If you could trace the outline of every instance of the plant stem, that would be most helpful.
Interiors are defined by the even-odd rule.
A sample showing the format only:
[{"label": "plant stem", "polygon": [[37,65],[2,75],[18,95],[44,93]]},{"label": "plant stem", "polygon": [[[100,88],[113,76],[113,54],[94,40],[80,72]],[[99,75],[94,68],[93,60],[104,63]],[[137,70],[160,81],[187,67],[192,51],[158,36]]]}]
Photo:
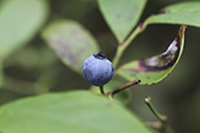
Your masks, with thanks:
[{"label": "plant stem", "polygon": [[146,26],[144,27],[142,23],[140,25],[136,27],[136,28],[125,41],[119,44],[117,49],[116,54],[113,60],[113,64],[115,68],[116,68],[122,55],[126,49],[130,44],[135,37],[144,30]]},{"label": "plant stem", "polygon": [[108,97],[109,96],[113,98],[113,95],[126,89],[127,88],[140,83],[142,81],[137,79],[133,81],[132,81],[117,89],[110,93],[108,93]]},{"label": "plant stem", "polygon": [[170,126],[168,125],[167,118],[165,115],[161,115],[155,108],[151,102],[151,97],[150,96],[144,99],[144,100],[146,104],[150,109],[154,115],[158,118],[159,122],[160,120],[163,126],[163,129],[165,133],[174,133],[174,132]]},{"label": "plant stem", "polygon": [[105,95],[105,93],[103,89],[103,86],[99,86],[101,93],[101,94]]}]

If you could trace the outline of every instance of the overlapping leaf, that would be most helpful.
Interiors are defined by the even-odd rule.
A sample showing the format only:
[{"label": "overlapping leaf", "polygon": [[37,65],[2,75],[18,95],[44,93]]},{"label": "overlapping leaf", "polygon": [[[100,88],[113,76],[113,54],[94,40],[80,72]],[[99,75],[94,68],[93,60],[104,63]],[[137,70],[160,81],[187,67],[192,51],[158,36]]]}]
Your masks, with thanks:
[{"label": "overlapping leaf", "polygon": [[161,10],[159,14],[153,15],[150,17],[145,21],[145,25],[152,24],[162,23],[169,24],[183,24],[193,26],[200,27],[200,2],[198,1],[194,1],[192,2],[185,2],[179,3],[172,5],[166,7]]},{"label": "overlapping leaf", "polygon": [[25,132],[30,133],[61,133],[65,132],[74,133],[112,133],[121,133],[125,131],[127,133],[152,133],[153,131],[144,125],[135,115],[131,113],[126,109],[114,101],[109,100],[107,97],[100,95],[95,95],[90,92],[86,91],[77,91],[73,92],[65,93],[49,94],[41,95],[36,97],[28,98],[17,101],[0,107],[0,132],[19,133]]},{"label": "overlapping leaf", "polygon": [[98,3],[101,11],[105,19],[113,33],[116,37],[119,42],[123,42],[124,40],[128,35],[137,23],[141,15],[145,5],[146,1],[146,0],[105,0],[98,0]]},{"label": "overlapping leaf", "polygon": [[182,54],[184,45],[184,36],[186,27],[187,26],[183,25],[179,28],[178,34],[174,41],[173,41],[165,52],[159,55],[154,56],[146,59],[142,59],[136,60],[132,62],[126,64],[122,66],[117,70],[117,74],[118,74],[123,77],[130,81],[132,81],[136,79],[140,79],[141,81],[140,85],[143,85],[148,84],[148,85],[159,82],[160,81],[166,77],[174,68],[178,62]]},{"label": "overlapping leaf", "polygon": [[51,23],[46,27],[42,33],[42,37],[49,45],[63,62],[76,72],[80,72],[83,61],[92,54],[98,52],[99,48],[96,41],[92,35],[84,28],[78,23],[74,21],[70,20],[66,20],[62,19],[63,20],[57,20]]},{"label": "overlapping leaf", "polygon": [[1,1],[0,10],[0,60],[3,60],[8,56],[14,51],[32,39],[38,31],[41,26],[43,25],[47,18],[48,14],[48,3],[44,0],[3,0],[5,1]]}]

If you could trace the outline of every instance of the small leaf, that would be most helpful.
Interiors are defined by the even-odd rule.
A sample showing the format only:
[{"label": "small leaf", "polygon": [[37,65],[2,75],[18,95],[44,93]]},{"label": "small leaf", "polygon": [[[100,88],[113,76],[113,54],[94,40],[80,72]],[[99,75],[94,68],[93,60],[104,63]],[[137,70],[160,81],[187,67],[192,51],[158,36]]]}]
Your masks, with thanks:
[{"label": "small leaf", "polygon": [[81,72],[81,67],[83,62],[86,58],[99,51],[99,48],[96,41],[92,35],[84,28],[78,23],[74,21],[70,20],[66,20],[62,19],[63,20],[57,20],[51,23],[46,27],[42,33],[42,37],[49,45],[63,62],[72,69],[77,72]]},{"label": "small leaf", "polygon": [[42,25],[43,25],[47,18],[48,14],[48,6],[47,8],[48,3],[44,0],[3,0],[5,1],[1,1],[0,10],[0,60],[3,60],[13,52],[31,40],[36,34]]},{"label": "small leaf", "polygon": [[88,91],[75,91],[67,93],[47,94],[34,97],[25,98],[9,104],[5,105],[0,108],[0,131],[12,133],[20,133],[24,132],[31,133],[63,133],[61,132],[78,133],[121,133],[125,131],[127,133],[152,133],[153,131],[147,127],[136,116],[126,109],[121,105],[114,101],[109,100],[107,97],[100,95],[96,95]]},{"label": "small leaf", "polygon": [[148,85],[159,82],[160,81],[166,77],[174,68],[178,62],[182,54],[184,45],[184,37],[186,26],[184,25],[182,25],[179,30],[178,33],[177,38],[173,41],[165,52],[159,55],[154,56],[146,59],[142,59],[136,60],[132,62],[126,64],[117,69],[117,74],[118,74],[126,79],[130,81],[132,81],[136,79],[140,79],[141,81],[140,85]]},{"label": "small leaf", "polygon": [[117,0],[119,1],[111,0],[98,0],[98,3],[101,11],[105,19],[113,33],[116,37],[119,42],[120,43],[124,41],[124,40],[128,35],[137,23],[141,15],[145,5],[146,1],[147,0]]},{"label": "small leaf", "polygon": [[200,27],[200,2],[198,1],[194,2],[184,2],[168,6],[162,9],[160,14],[154,15],[150,17],[145,21],[145,25],[152,24],[160,23],[169,24],[183,24],[193,26]]},{"label": "small leaf", "polygon": [[[114,78],[115,79],[113,79],[103,86],[103,89],[105,93],[106,94],[115,90],[119,88],[125,84],[125,83]],[[122,103],[122,104],[126,104],[130,101],[131,97],[131,94],[130,89],[127,89],[119,93],[115,94],[114,99]],[[91,91],[95,93],[101,94],[99,87],[95,86],[93,86],[90,88],[90,92]]]},{"label": "small leaf", "polygon": [[[114,99],[115,99],[124,104],[126,104],[130,101],[131,97],[131,94],[130,89],[127,89],[119,93],[114,95]],[[104,84],[104,89],[107,95],[108,92],[111,92],[119,88],[125,84],[125,83],[122,82],[115,79],[112,79],[112,80],[105,85]]]}]

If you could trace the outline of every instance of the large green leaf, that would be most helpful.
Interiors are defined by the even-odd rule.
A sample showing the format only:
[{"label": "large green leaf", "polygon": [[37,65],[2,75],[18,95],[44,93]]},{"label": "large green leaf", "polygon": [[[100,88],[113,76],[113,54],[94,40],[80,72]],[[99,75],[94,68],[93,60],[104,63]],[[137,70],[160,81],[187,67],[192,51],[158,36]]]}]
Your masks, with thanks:
[{"label": "large green leaf", "polygon": [[136,79],[140,79],[141,81],[140,85],[148,85],[159,82],[160,81],[166,77],[174,68],[178,62],[182,54],[184,45],[184,37],[186,26],[184,25],[182,25],[179,30],[178,33],[177,38],[173,41],[165,52],[159,55],[154,56],[146,59],[142,59],[136,60],[132,62],[126,64],[117,69],[117,74],[118,74],[126,79],[130,81],[132,81]]},{"label": "large green leaf", "polygon": [[5,1],[1,1],[0,8],[0,60],[4,59],[17,49],[28,42],[29,41],[35,36],[39,29],[44,23],[47,18],[48,14],[48,3],[44,0],[3,0]]},{"label": "large green leaf", "polygon": [[92,35],[84,28],[78,23],[74,21],[70,20],[66,20],[62,19],[63,20],[57,20],[51,23],[46,27],[42,33],[42,37],[50,46],[62,61],[72,69],[77,72],[80,72],[83,61],[94,53],[99,51],[99,48],[96,41]]},{"label": "large green leaf", "polygon": [[73,91],[75,92],[63,93],[51,94],[47,94],[29,98],[22,99],[18,101],[5,105],[0,108],[0,132],[11,133],[62,133],[66,132],[71,133],[120,133],[124,132],[129,133],[152,133],[153,131],[144,125],[136,116],[126,109],[121,105],[114,101],[109,99],[102,95],[96,95],[88,91]]},{"label": "large green leaf", "polygon": [[166,7],[161,10],[162,13],[155,15],[153,15],[150,17],[145,21],[145,25],[157,23],[174,24],[183,24],[193,26],[200,27],[200,2],[198,1],[192,2],[185,2],[179,3],[172,5]]},{"label": "large green leaf", "polygon": [[116,37],[119,42],[123,42],[124,40],[128,35],[137,23],[141,15],[145,5],[146,1],[146,0],[105,0],[98,0],[98,3],[101,11],[105,19],[113,33]]}]

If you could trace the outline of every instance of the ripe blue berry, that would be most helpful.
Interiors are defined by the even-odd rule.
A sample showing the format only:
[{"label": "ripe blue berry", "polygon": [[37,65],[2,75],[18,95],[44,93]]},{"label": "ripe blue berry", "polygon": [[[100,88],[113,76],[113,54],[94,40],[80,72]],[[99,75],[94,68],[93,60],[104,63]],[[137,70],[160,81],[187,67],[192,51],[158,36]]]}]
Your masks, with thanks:
[{"label": "ripe blue berry", "polygon": [[83,75],[86,81],[87,81],[91,84],[97,86],[101,86],[105,84],[113,77],[114,71],[114,67],[112,63],[107,59],[105,55],[104,55],[100,52],[98,53],[93,55],[89,57],[83,62],[82,69]]}]

